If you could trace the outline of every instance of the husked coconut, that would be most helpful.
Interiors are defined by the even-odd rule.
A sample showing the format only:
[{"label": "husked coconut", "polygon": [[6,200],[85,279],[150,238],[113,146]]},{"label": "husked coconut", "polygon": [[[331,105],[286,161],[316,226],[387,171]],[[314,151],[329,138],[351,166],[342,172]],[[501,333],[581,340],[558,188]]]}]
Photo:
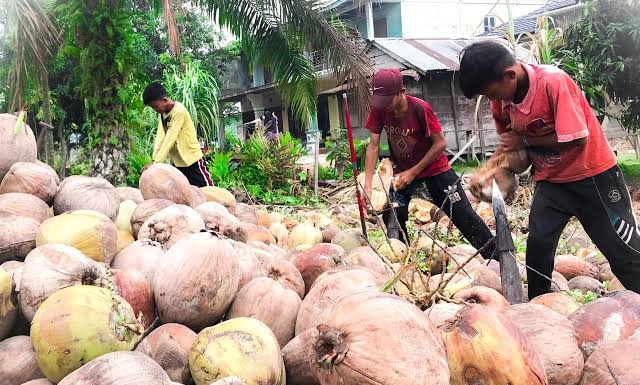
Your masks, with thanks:
[{"label": "husked coconut", "polygon": [[566,317],[568,317],[581,307],[580,303],[565,293],[547,293],[536,297],[530,300],[530,303],[542,305],[563,315]]},{"label": "husked coconut", "polygon": [[117,218],[120,202],[118,195],[113,185],[104,179],[75,175],[64,179],[60,185],[54,199],[53,207],[55,215],[77,210],[92,210],[103,214],[113,221]]},{"label": "husked coconut", "polygon": [[317,338],[318,332],[316,328],[311,328],[292,339],[286,346],[282,348],[282,354],[286,371],[286,381],[287,385],[320,385],[318,378],[311,370],[309,358],[312,346],[312,341]]},{"label": "husked coconut", "polygon": [[0,195],[0,217],[9,214],[13,215],[30,217],[40,223],[47,219],[52,217],[53,213],[52,209],[43,201],[35,196],[23,193],[7,193]]},{"label": "husked coconut", "polygon": [[114,222],[105,216],[97,212],[85,210],[81,210],[59,215],[46,220],[40,226],[36,239],[36,246],[39,247],[48,244],[63,244],[71,246],[79,250],[88,257],[99,262],[111,262],[117,253],[118,232]]},{"label": "husked coconut", "polygon": [[310,359],[312,371],[318,376],[321,384],[327,385],[350,384],[373,385],[448,385],[450,376],[444,348],[439,334],[427,317],[420,309],[397,296],[378,292],[364,292],[343,297],[328,311],[322,315],[317,326],[318,336],[313,339]]},{"label": "husked coconut", "polygon": [[408,253],[408,249],[406,245],[401,241],[397,239],[391,238],[388,243],[383,243],[378,249],[378,254],[379,254],[385,257],[389,260],[394,263],[403,262],[406,257]]},{"label": "husked coconut", "polygon": [[189,367],[189,356],[191,349],[197,338],[197,334],[185,326],[174,323],[169,323],[160,326],[143,339],[134,351],[140,352],[150,357],[162,367],[172,381],[183,384],[188,384],[191,380],[191,375]]},{"label": "husked coconut", "polygon": [[428,308],[425,312],[435,327],[438,328],[445,324],[446,321],[453,318],[463,306],[458,304],[452,303],[443,302],[435,304]]},{"label": "husked coconut", "polygon": [[59,244],[48,244],[35,249],[26,257],[23,268],[19,294],[18,296],[21,310],[28,321],[32,320],[37,310],[48,297],[63,288],[78,285],[87,285],[106,286],[106,273],[104,264],[91,260],[78,250],[70,246]]},{"label": "husked coconut", "polygon": [[213,324],[220,320],[233,300],[237,290],[240,277],[240,271],[234,249],[230,242],[216,237],[208,233],[201,233],[188,235],[181,239],[161,257],[156,270],[152,286],[160,319],[163,323],[174,322],[182,324],[196,331]]},{"label": "husked coconut", "polygon": [[498,167],[487,165],[477,169],[469,181],[470,186],[469,190],[478,201],[490,203],[492,201],[493,181],[495,180],[501,192],[505,202],[508,204],[513,200],[518,185],[515,174],[507,168],[503,167]]},{"label": "husked coconut", "polygon": [[258,217],[256,209],[252,206],[247,204],[238,202],[236,205],[236,210],[234,215],[243,222],[250,223],[258,226]]},{"label": "husked coconut", "polygon": [[233,215],[236,211],[236,206],[237,204],[235,196],[229,191],[225,189],[219,187],[213,186],[209,186],[205,187],[201,187],[200,190],[203,192],[207,202],[215,202],[221,204]]},{"label": "husked coconut", "polygon": [[129,232],[133,237],[133,232],[131,224],[131,218],[133,214],[136,209],[138,204],[131,200],[121,201],[118,216],[115,221],[117,229]]},{"label": "husked coconut", "polygon": [[483,286],[476,286],[464,289],[456,293],[453,298],[457,300],[463,301],[466,303],[475,303],[484,305],[490,307],[499,312],[503,311],[510,307],[509,302],[497,290]]},{"label": "husked coconut", "polygon": [[5,174],[9,171],[12,165],[19,162],[36,162],[37,154],[36,140],[31,127],[22,120],[22,125],[18,121],[18,116],[12,114],[4,113],[0,115],[0,148],[6,149],[0,153],[0,179],[4,178]]},{"label": "husked coconut", "polygon": [[440,329],[445,345],[451,377],[451,384],[457,385],[468,384],[482,384],[547,385],[547,380],[542,361],[527,338],[508,317],[486,306],[477,304],[470,304],[462,308],[453,319],[448,320]]},{"label": "husked coconut", "polygon": [[205,229],[205,226],[201,216],[191,207],[179,204],[166,207],[154,214],[142,225],[138,234],[138,239],[148,239],[160,243],[166,251],[179,240],[187,235],[197,233]]},{"label": "husked coconut", "polygon": [[180,205],[192,206],[194,196],[191,185],[186,177],[177,169],[171,165],[164,163],[154,163],[141,174],[139,182],[139,188],[145,200],[154,199],[165,199]]},{"label": "husked coconut", "polygon": [[243,243],[235,241],[231,241],[231,243],[234,248],[237,259],[240,272],[240,277],[238,285],[238,290],[242,289],[247,284],[252,280],[261,276],[263,276],[260,263],[252,248]]},{"label": "husked coconut", "polygon": [[311,224],[307,222],[297,225],[290,231],[289,238],[289,247],[293,249],[303,245],[313,246],[322,242],[322,232]]},{"label": "husked coconut", "polygon": [[0,214],[0,263],[15,259],[23,259],[32,250],[36,247],[36,236],[40,227],[40,222],[31,217],[25,216],[20,216],[12,214]]},{"label": "husked coconut", "polygon": [[0,184],[0,194],[15,193],[25,193],[37,197],[47,204],[51,204],[56,193],[60,182],[57,175],[50,166],[42,163],[23,162],[19,162],[12,165]]},{"label": "husked coconut", "polygon": [[591,263],[572,255],[560,255],[555,257],[554,266],[554,270],[560,273],[568,280],[570,280],[575,277],[584,276],[595,278],[599,276],[599,269]]},{"label": "husked coconut", "polygon": [[600,297],[606,293],[606,290],[604,286],[601,282],[594,278],[582,276],[572,278],[573,279],[569,280],[568,285],[570,290],[578,290],[584,294],[591,292],[595,294]]},{"label": "husked coconut", "polygon": [[372,270],[377,274],[391,278],[393,271],[370,246],[362,246],[351,251],[348,255],[343,258],[346,264],[363,266]]},{"label": "husked coconut", "polygon": [[141,192],[138,188],[122,186],[120,187],[116,187],[116,193],[117,193],[121,203],[125,201],[130,200],[138,204],[143,203],[144,199]]},{"label": "husked coconut", "polygon": [[[419,237],[417,248],[418,252],[425,252],[427,266],[432,274],[440,274],[445,270],[450,257],[445,252],[446,245],[439,241],[435,241],[431,238],[427,236]],[[474,253],[469,253],[466,251],[461,251],[451,248],[449,248],[448,252],[455,256],[460,255],[465,255],[465,260],[470,256],[474,255]]]},{"label": "husked coconut", "polygon": [[0,267],[0,341],[8,335],[14,326],[17,318],[17,310],[15,302],[15,298],[13,298],[13,282],[10,274]]},{"label": "husked coconut", "polygon": [[579,385],[611,385],[636,384],[640,376],[639,355],[636,353],[640,351],[640,340],[634,340],[630,341],[621,341],[608,344],[595,351],[586,361],[583,374]]},{"label": "husked coconut", "polygon": [[329,271],[320,276],[315,284],[304,298],[297,317],[295,331],[296,336],[318,325],[319,319],[324,312],[343,297],[352,294],[367,291],[377,291],[381,283],[378,277],[373,274],[370,270],[360,267],[343,267],[345,268]]},{"label": "husked coconut", "polygon": [[140,385],[144,384],[163,385],[171,385],[173,384],[164,371],[157,363],[147,356],[140,352],[118,351],[103,355],[94,359],[70,374],[61,381],[58,385]]},{"label": "husked coconut", "polygon": [[346,265],[342,259],[345,255],[344,249],[340,246],[332,244],[324,244],[320,243],[304,251],[293,260],[293,263],[300,272],[304,281],[305,289],[305,293],[308,293],[315,280],[324,272],[337,266]]},{"label": "husked coconut", "polygon": [[583,356],[579,348],[576,334],[570,321],[560,314],[542,305],[522,303],[511,306],[504,311],[504,315],[512,321],[527,337],[529,342],[541,359],[545,370],[549,385],[576,385],[580,379],[584,364]]},{"label": "husked coconut", "polygon": [[355,248],[368,245],[368,243],[359,229],[349,229],[339,232],[332,240],[332,244],[338,245],[342,247],[347,253],[351,252]]},{"label": "husked coconut", "polygon": [[302,302],[298,294],[272,279],[267,277],[261,277],[253,280],[243,287],[237,294],[226,315],[227,320],[240,317],[251,317],[260,320],[272,330],[280,346],[283,347],[294,337],[294,333],[298,311]]},{"label": "husked coconut", "polygon": [[292,262],[282,259],[274,259],[265,266],[264,271],[264,275],[280,283],[284,287],[293,291],[298,294],[301,299],[304,298],[305,290],[305,284],[302,275]]},{"label": "husked coconut", "polygon": [[229,376],[236,376],[249,385],[256,384],[285,385],[285,370],[281,352],[278,342],[273,332],[262,322],[256,319],[247,317],[239,317],[218,324],[203,330],[199,333],[196,342],[192,347],[189,362],[193,379],[197,385],[208,385]]},{"label": "husked coconut", "polygon": [[153,282],[153,277],[155,269],[160,257],[164,254],[164,251],[159,243],[146,239],[142,239],[132,243],[116,255],[111,265],[114,269],[129,270],[138,270],[150,283]]},{"label": "husked coconut", "polygon": [[156,213],[165,208],[169,206],[174,205],[174,203],[168,200],[164,199],[150,199],[144,201],[137,206],[132,215],[131,219],[131,223],[132,233],[137,240],[138,238],[138,234],[140,229],[144,223],[152,216]]},{"label": "husked coconut", "polygon": [[203,220],[207,229],[239,242],[246,242],[248,238],[247,230],[243,227],[243,223],[229,212],[224,206],[216,202],[207,202],[196,207],[196,210]]},{"label": "husked coconut", "polygon": [[44,376],[39,368],[35,353],[32,346],[29,336],[14,336],[0,342],[0,385],[10,385],[19,384],[36,379],[43,378]]}]

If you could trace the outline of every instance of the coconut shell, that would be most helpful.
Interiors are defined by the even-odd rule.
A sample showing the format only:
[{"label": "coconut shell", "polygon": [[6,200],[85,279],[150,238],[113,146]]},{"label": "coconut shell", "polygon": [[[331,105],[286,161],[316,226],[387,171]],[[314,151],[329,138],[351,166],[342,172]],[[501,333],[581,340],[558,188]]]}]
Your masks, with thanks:
[{"label": "coconut shell", "polygon": [[7,193],[0,195],[0,217],[9,214],[13,215],[30,217],[40,223],[47,219],[52,217],[53,213],[52,209],[43,201],[32,195],[21,193]]},{"label": "coconut shell", "polygon": [[340,232],[340,230],[337,226],[333,225],[332,225],[321,231],[322,232],[323,240],[322,242],[327,243],[331,243],[331,242],[336,235]]},{"label": "coconut shell", "polygon": [[513,305],[504,311],[504,315],[512,321],[526,336],[530,344],[542,360],[549,385],[576,385],[580,379],[584,365],[584,360],[578,345],[577,337],[572,324],[567,318],[556,312],[541,305],[524,303]]},{"label": "coconut shell", "polygon": [[588,357],[605,343],[626,340],[640,335],[640,295],[630,291],[619,291],[608,294],[604,297],[588,303],[569,316],[569,319],[573,324],[578,335],[579,345],[585,356]]},{"label": "coconut shell", "polygon": [[440,328],[446,349],[451,377],[451,384],[457,385],[477,383],[497,385],[501,384],[528,385],[547,385],[547,379],[541,359],[533,349],[525,334],[521,332],[517,326],[504,315],[486,306],[477,304],[472,304],[466,306],[458,312],[454,318],[448,321]]},{"label": "coconut shell", "polygon": [[190,234],[198,233],[206,228],[201,216],[195,210],[188,206],[177,204],[166,207],[154,214],[142,225],[138,234],[138,239],[149,239],[159,243],[166,251],[180,239]]},{"label": "coconut shell", "polygon": [[305,284],[302,275],[292,262],[282,259],[274,259],[265,266],[264,271],[264,275],[280,283],[283,287],[291,290],[298,294],[301,299],[304,298],[305,290]]},{"label": "coconut shell", "polygon": [[351,252],[354,249],[363,246],[367,246],[368,243],[362,234],[361,230],[357,229],[349,229],[339,232],[332,240],[332,244],[338,245],[342,247],[345,251],[347,253]]},{"label": "coconut shell", "polygon": [[0,341],[0,385],[10,385],[21,384],[25,382],[44,377],[38,366],[35,352],[32,347],[30,338],[27,336],[16,336]]},{"label": "coconut shell", "polygon": [[284,347],[294,336],[297,315],[302,301],[298,295],[293,291],[286,288],[278,282],[268,277],[261,277],[253,280],[241,289],[237,294],[227,313],[226,318],[231,319],[241,317],[251,317],[260,320],[272,330],[278,341],[280,347]]},{"label": "coconut shell", "polygon": [[530,300],[530,303],[534,304],[538,304],[546,307],[559,313],[566,317],[568,317],[581,307],[580,303],[565,293],[546,293]]},{"label": "coconut shell", "polygon": [[13,282],[10,274],[3,269],[0,268],[0,341],[10,334],[10,332],[14,326],[17,318],[17,306],[13,290]]},{"label": "coconut shell", "polygon": [[168,200],[164,199],[150,199],[144,201],[137,206],[133,213],[131,218],[131,222],[132,232],[135,238],[138,239],[138,234],[140,229],[144,223],[152,216],[159,211],[169,206],[174,205],[174,203]]},{"label": "coconut shell", "polygon": [[105,216],[97,212],[85,211],[77,211],[59,215],[51,218],[43,222],[36,237],[36,246],[39,247],[44,245],[53,243],[69,245],[79,250],[88,257],[99,262],[111,262],[117,253],[118,232],[114,223]]},{"label": "coconut shell", "polygon": [[60,182],[58,177],[53,170],[48,165],[28,162],[19,162],[12,165],[0,184],[0,194],[13,193],[25,193],[36,197],[40,199],[48,205],[52,203]]},{"label": "coconut shell", "polygon": [[186,177],[177,169],[169,164],[161,163],[154,163],[141,174],[139,182],[139,188],[145,200],[154,199],[165,199],[181,205],[191,206],[194,195],[190,184]]},{"label": "coconut shell", "polygon": [[452,303],[443,302],[435,304],[428,308],[425,312],[434,326],[438,328],[445,324],[446,321],[455,317],[459,310],[463,309],[463,305]]},{"label": "coconut shell", "polygon": [[172,381],[183,384],[189,384],[191,380],[191,375],[188,361],[191,348],[197,339],[197,334],[188,328],[182,325],[174,323],[168,323],[161,326],[154,330],[140,342],[135,351],[143,353],[151,358],[162,367]]},{"label": "coconut shell", "polygon": [[39,307],[48,297],[61,289],[71,286],[80,285],[89,285],[106,286],[106,274],[104,264],[96,262],[88,258],[80,251],[70,246],[59,244],[49,244],[37,248],[26,257],[23,268],[19,296],[20,307],[27,320],[31,321]]},{"label": "coconut shell", "polygon": [[256,209],[252,206],[244,203],[236,203],[236,210],[234,214],[237,218],[243,222],[250,223],[256,225],[258,224],[258,217]]},{"label": "coconut shell", "polygon": [[145,384],[162,385],[172,385],[172,383],[162,368],[154,360],[139,352],[128,352],[120,351],[103,355],[86,364],[63,379],[58,385],[141,385]]},{"label": "coconut shell", "polygon": [[345,256],[345,251],[341,246],[330,244],[318,244],[304,251],[293,260],[293,263],[300,272],[304,281],[305,289],[305,294],[308,293],[315,280],[324,272],[337,266],[344,265],[343,257]]},{"label": "coconut shell", "polygon": [[5,174],[9,171],[12,165],[19,162],[32,162],[36,161],[37,155],[36,141],[32,130],[28,124],[17,125],[18,119],[17,115],[4,113],[0,115],[0,148],[6,149],[0,153],[0,179],[4,178]]},{"label": "coconut shell", "polygon": [[304,298],[297,317],[295,331],[296,336],[318,325],[320,318],[324,312],[343,297],[352,294],[367,291],[378,291],[380,284],[380,279],[369,270],[361,267],[342,267],[344,268],[329,271],[320,276],[315,284]]},{"label": "coconut shell", "polygon": [[195,208],[204,221],[205,225],[207,229],[215,232],[239,242],[247,242],[248,237],[247,230],[243,227],[243,223],[229,212],[224,206],[216,202],[207,202]]},{"label": "coconut shell", "polygon": [[143,203],[144,199],[141,192],[138,188],[130,187],[122,186],[124,187],[116,187],[116,192],[121,202],[125,201],[130,200],[138,204]]},{"label": "coconut shell", "polygon": [[[449,385],[449,373],[445,352],[438,331],[433,326],[426,315],[416,307],[397,296],[378,292],[365,292],[347,296],[340,300],[327,312],[323,314],[317,327],[318,335],[313,341],[310,359],[312,370],[324,385],[352,384],[371,385]],[[375,314],[384,315],[371,317]]]},{"label": "coconut shell", "polygon": [[351,265],[357,265],[369,268],[370,269],[377,274],[391,278],[393,271],[370,246],[362,246],[351,251],[348,255],[343,258],[346,264]]},{"label": "coconut shell", "polygon": [[164,323],[173,322],[182,324],[196,331],[213,324],[220,320],[233,300],[236,294],[240,277],[240,271],[234,249],[230,242],[207,233],[200,233],[186,236],[178,241],[169,251],[160,258],[154,277],[152,286],[160,319]]},{"label": "coconut shell", "polygon": [[103,214],[113,221],[117,218],[120,202],[118,195],[113,185],[104,179],[76,175],[64,179],[60,185],[54,199],[53,208],[56,215],[76,210],[90,210],[99,212]]},{"label": "coconut shell", "polygon": [[569,290],[578,290],[584,294],[591,292],[595,294],[600,297],[606,293],[606,290],[604,286],[601,282],[594,278],[588,277],[581,276],[572,278],[568,283]]},{"label": "coconut shell", "polygon": [[475,286],[464,289],[456,293],[453,298],[457,300],[463,301],[466,303],[475,303],[487,306],[500,313],[510,307],[509,303],[497,290],[483,286]]},{"label": "coconut shell", "polygon": [[151,326],[156,317],[156,311],[154,298],[149,281],[144,276],[142,273],[136,270],[122,270],[112,269],[112,275],[113,283],[118,295],[125,299],[131,306],[134,312],[135,316],[139,319],[146,329]]},{"label": "coconut shell", "polygon": [[262,322],[253,318],[241,317],[229,320],[203,330],[199,333],[196,342],[192,348],[189,360],[192,375],[196,385],[208,385],[216,381],[233,375],[243,380],[247,385],[256,384],[285,385],[285,370],[280,348],[277,339],[271,330]]},{"label": "coconut shell", "polygon": [[289,247],[294,249],[300,246],[306,245],[311,246],[318,244],[322,242],[322,232],[311,224],[307,222],[297,225],[290,231],[289,238]]},{"label": "coconut shell", "polygon": [[579,385],[616,385],[637,384],[640,374],[640,365],[638,352],[640,351],[640,340],[622,341],[608,344],[597,350],[588,358],[585,364],[582,378]]},{"label": "coconut shell", "polygon": [[560,273],[568,280],[570,280],[575,277],[581,276],[585,276],[593,278],[598,278],[599,274],[599,270],[596,266],[577,257],[572,255],[560,255],[555,257],[554,270]]},{"label": "coconut shell", "polygon": [[31,217],[23,216],[19,216],[12,214],[2,214],[0,217],[0,263],[16,259],[22,260],[28,253],[36,247],[36,236],[40,227],[40,222]]},{"label": "coconut shell", "polygon": [[146,239],[142,239],[132,243],[122,250],[112,261],[111,266],[116,269],[127,270],[138,270],[150,283],[152,282],[156,267],[160,257],[164,254],[164,251],[159,243]]},{"label": "coconut shell", "polygon": [[318,332],[316,328],[311,328],[292,339],[282,350],[282,354],[286,371],[286,379],[287,385],[320,385],[318,378],[311,370],[309,359],[310,352],[312,345],[312,341],[317,338]]}]

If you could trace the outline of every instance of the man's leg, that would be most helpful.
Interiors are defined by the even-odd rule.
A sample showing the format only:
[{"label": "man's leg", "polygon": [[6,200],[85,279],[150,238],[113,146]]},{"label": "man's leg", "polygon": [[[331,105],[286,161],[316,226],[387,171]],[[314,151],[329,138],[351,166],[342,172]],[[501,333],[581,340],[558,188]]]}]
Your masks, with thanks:
[{"label": "man's leg", "polygon": [[570,204],[571,195],[569,189],[560,184],[553,184],[541,181],[536,187],[529,215],[529,233],[527,241],[526,262],[527,266],[528,294],[530,299],[549,292],[551,287],[551,281],[546,277],[551,277],[554,267],[554,259],[559,239],[566,225],[573,215],[567,209]]},{"label": "man's leg", "polygon": [[[429,194],[432,198],[435,205],[442,208],[462,234],[475,248],[479,250],[489,243],[481,253],[485,259],[498,258],[494,253],[496,245],[494,240],[492,242],[493,235],[488,227],[472,207],[464,191],[457,175],[453,169],[440,174],[426,179],[426,183]],[[457,189],[449,195],[448,191],[452,188]]]},{"label": "man's leg", "polygon": [[177,167],[187,178],[190,184],[199,187],[213,186],[214,185],[210,175],[207,169],[203,158],[202,158],[195,162],[191,165],[186,167]]},{"label": "man's leg", "polygon": [[622,172],[619,167],[615,167],[589,179],[589,184],[585,184],[584,200],[588,203],[583,205],[584,209],[580,210],[578,217],[588,235],[610,263],[613,272],[625,288],[640,293],[640,232],[634,215],[628,190]]}]

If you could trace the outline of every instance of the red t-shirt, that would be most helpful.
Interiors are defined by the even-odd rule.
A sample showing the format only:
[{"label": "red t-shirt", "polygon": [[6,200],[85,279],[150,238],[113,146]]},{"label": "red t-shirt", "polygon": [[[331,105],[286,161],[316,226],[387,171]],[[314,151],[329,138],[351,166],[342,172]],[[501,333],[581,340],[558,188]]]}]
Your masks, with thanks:
[{"label": "red t-shirt", "polygon": [[609,169],[617,163],[615,156],[608,142],[601,126],[580,89],[570,76],[557,67],[546,65],[535,65],[523,64],[529,78],[529,90],[524,100],[519,104],[500,101],[491,101],[491,109],[499,135],[510,130],[509,125],[516,133],[530,137],[543,136],[555,132],[559,142],[569,142],[576,139],[587,138],[585,146],[574,146],[559,150],[544,148],[528,148],[528,154],[534,166],[533,180],[538,181],[545,180],[551,182],[559,183],[576,181],[596,175]]},{"label": "red t-shirt", "polygon": [[[410,96],[406,96],[408,103],[408,111],[401,117],[395,117],[393,111],[380,110],[372,106],[364,127],[375,134],[381,134],[383,129],[386,131],[392,157],[398,168],[402,171],[406,171],[419,163],[429,150],[432,144],[430,137],[433,133],[441,133],[442,129],[429,104],[421,99]],[[433,176],[437,175],[450,169],[449,161],[443,151],[436,159],[418,174],[417,179]],[[423,125],[418,118],[418,114],[424,114]]]}]

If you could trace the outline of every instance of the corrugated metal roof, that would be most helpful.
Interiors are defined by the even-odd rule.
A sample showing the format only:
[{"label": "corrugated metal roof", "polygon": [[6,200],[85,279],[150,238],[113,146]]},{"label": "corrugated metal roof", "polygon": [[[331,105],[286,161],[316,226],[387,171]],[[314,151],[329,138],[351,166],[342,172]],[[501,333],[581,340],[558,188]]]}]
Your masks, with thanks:
[{"label": "corrugated metal roof", "polygon": [[[423,73],[431,71],[457,71],[459,68],[459,56],[463,48],[477,40],[467,39],[377,39],[372,42],[373,45],[377,46],[391,56],[403,63]],[[523,48],[519,48],[517,53],[518,59],[529,61],[529,51]]]},{"label": "corrugated metal roof", "polygon": [[[517,36],[527,32],[534,33],[537,31],[537,23],[538,17],[550,12],[559,10],[579,4],[579,0],[549,0],[544,6],[530,13],[513,20],[514,24],[514,34]],[[505,23],[497,27],[492,31],[483,34],[483,36],[502,36],[509,26]]]}]

